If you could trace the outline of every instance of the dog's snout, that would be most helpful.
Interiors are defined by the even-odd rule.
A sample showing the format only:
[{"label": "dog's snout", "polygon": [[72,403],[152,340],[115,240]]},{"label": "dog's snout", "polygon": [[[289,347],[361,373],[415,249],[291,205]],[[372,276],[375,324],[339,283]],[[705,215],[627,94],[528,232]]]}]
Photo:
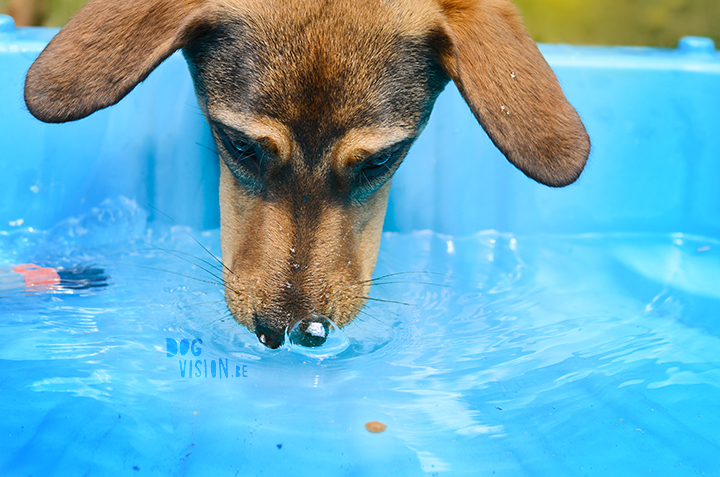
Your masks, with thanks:
[{"label": "dog's snout", "polygon": [[275,349],[281,346],[284,341],[285,328],[270,324],[261,319],[255,318],[255,332],[260,342],[270,349]]},{"label": "dog's snout", "polygon": [[268,318],[255,317],[255,332],[260,342],[270,349],[276,349],[283,345],[287,329],[289,340],[292,344],[312,348],[322,346],[326,341],[330,333],[330,322],[325,318],[319,315],[310,315],[306,317],[292,322],[288,325]]}]

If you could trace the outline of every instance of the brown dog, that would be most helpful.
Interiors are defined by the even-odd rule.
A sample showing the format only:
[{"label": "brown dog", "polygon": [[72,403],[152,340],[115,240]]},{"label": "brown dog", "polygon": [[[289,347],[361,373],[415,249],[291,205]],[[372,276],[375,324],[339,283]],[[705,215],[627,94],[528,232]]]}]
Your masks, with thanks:
[{"label": "brown dog", "polygon": [[298,321],[322,314],[342,327],[353,319],[365,302],[377,254],[392,175],[428,120],[435,99],[452,78],[480,123],[507,158],[529,177],[551,186],[565,186],[579,177],[589,153],[589,140],[580,118],[566,99],[554,75],[525,30],[514,6],[505,0],[90,0],[51,42],[28,71],[24,97],[31,113],[45,122],[61,122],[79,119],[119,101],[175,50],[182,48],[193,78],[199,103],[212,129],[220,155],[221,234],[226,302],[235,319],[255,332],[262,343],[274,349],[282,343],[285,329]]}]

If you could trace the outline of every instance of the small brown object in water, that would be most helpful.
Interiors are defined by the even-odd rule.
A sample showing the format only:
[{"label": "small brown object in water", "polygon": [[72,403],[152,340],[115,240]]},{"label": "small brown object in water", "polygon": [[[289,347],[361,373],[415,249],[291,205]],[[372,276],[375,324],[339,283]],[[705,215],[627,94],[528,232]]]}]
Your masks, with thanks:
[{"label": "small brown object in water", "polygon": [[370,421],[365,424],[365,427],[369,432],[374,433],[381,433],[385,431],[387,427],[386,425],[380,422],[376,421]]}]

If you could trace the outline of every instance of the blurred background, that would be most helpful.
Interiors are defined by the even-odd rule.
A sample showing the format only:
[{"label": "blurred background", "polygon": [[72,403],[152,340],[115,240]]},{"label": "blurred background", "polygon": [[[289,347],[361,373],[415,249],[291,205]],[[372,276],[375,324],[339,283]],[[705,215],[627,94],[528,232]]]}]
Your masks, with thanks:
[{"label": "blurred background", "polygon": [[[610,45],[632,45],[675,46],[680,37],[689,35],[710,37],[720,46],[720,0],[514,0],[524,17],[528,29],[536,41],[551,43]],[[18,25],[62,26],[72,14],[84,4],[85,0],[0,0],[0,12],[9,13],[14,16]]]}]

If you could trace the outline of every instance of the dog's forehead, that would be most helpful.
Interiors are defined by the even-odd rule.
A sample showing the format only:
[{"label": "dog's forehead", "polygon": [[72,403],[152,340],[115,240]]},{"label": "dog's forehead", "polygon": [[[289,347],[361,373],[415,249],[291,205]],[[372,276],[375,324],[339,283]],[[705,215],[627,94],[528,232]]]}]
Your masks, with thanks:
[{"label": "dog's forehead", "polygon": [[351,129],[386,126],[416,129],[427,112],[427,104],[443,86],[445,80],[436,61],[431,38],[437,17],[433,9],[421,2],[393,1],[313,1],[246,3],[241,4],[223,0],[228,8],[218,16],[209,34],[185,49],[200,95],[205,101],[211,117],[213,110],[234,111],[240,116],[269,117],[287,126],[298,137],[331,138]]}]

